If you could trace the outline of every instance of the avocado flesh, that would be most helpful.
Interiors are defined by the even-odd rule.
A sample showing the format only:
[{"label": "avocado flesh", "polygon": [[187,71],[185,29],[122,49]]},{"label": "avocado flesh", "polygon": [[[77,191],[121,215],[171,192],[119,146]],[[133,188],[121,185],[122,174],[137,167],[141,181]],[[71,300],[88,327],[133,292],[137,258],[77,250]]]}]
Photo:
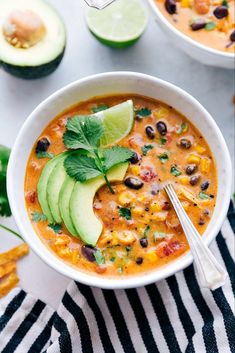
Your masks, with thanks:
[{"label": "avocado flesh", "polygon": [[[70,212],[72,221],[74,226],[76,230],[83,242],[89,245],[95,246],[102,232],[103,225],[101,221],[97,217],[94,212],[93,207],[93,202],[95,195],[99,188],[105,184],[105,179],[101,176],[88,181],[83,183],[77,182],[75,184],[70,201]],[[117,181],[122,181],[124,178],[128,167],[128,163],[123,163],[114,167],[108,172],[107,177],[110,182]]]},{"label": "avocado flesh", "polygon": [[[0,21],[0,59],[1,67],[6,71],[16,76],[27,79],[31,79],[40,78],[53,72],[59,65],[63,57],[66,44],[66,36],[65,27],[61,18],[55,10],[43,0],[0,0],[0,12],[2,21]],[[9,43],[4,36],[2,27],[5,19],[8,17],[11,12],[17,10],[28,10],[33,12],[38,15],[45,25],[46,31],[46,35],[36,44],[26,49],[19,48],[15,47]]]},{"label": "avocado flesh", "polygon": [[65,225],[67,229],[73,236],[77,237],[78,235],[77,231],[75,229],[71,218],[69,206],[72,193],[74,187],[76,182],[72,177],[67,176],[64,182],[60,191],[59,198],[59,207],[61,216]]},{"label": "avocado flesh", "polygon": [[47,218],[49,223],[55,223],[55,221],[50,209],[47,198],[47,187],[50,176],[53,170],[61,160],[65,158],[66,154],[67,153],[63,153],[48,161],[47,163],[44,167],[40,176],[40,177],[37,188],[38,198],[41,207],[43,212]]},{"label": "avocado flesh", "polygon": [[66,171],[64,167],[64,163],[65,155],[55,166],[52,171],[49,177],[47,185],[47,189],[46,191],[48,204],[53,218],[54,219],[54,223],[58,223],[59,224],[63,222],[61,215],[59,205],[59,197],[62,186],[67,176],[67,175]]}]

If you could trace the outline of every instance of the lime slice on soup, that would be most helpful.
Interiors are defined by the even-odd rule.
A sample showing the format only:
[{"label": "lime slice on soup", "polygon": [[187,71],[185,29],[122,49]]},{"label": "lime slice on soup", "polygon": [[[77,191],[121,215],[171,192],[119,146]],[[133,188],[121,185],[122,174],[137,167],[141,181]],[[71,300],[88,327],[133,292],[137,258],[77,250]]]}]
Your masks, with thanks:
[{"label": "lime slice on soup", "polygon": [[103,10],[98,10],[91,8],[87,11],[86,18],[87,24],[92,34],[102,43],[111,47],[118,48],[122,48],[127,47],[135,43],[142,35],[147,25],[147,12],[144,6],[140,0],[118,0]]},{"label": "lime slice on soup", "polygon": [[110,108],[94,114],[101,119],[103,123],[105,130],[100,142],[101,146],[105,146],[110,145],[116,143],[129,134],[133,126],[134,120],[134,109],[132,99],[125,102],[117,105]]}]

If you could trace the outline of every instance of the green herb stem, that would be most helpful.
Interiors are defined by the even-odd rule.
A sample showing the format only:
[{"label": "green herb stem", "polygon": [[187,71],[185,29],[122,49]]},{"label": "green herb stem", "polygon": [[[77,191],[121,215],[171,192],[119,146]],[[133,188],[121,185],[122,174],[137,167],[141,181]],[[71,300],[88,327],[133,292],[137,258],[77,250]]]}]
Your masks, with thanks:
[{"label": "green herb stem", "polygon": [[0,228],[1,228],[15,235],[23,241],[24,241],[24,240],[21,235],[16,232],[13,230],[1,224],[0,223]]},{"label": "green herb stem", "polygon": [[109,189],[112,194],[116,194],[115,193],[108,179],[106,174],[104,174],[104,178]]}]

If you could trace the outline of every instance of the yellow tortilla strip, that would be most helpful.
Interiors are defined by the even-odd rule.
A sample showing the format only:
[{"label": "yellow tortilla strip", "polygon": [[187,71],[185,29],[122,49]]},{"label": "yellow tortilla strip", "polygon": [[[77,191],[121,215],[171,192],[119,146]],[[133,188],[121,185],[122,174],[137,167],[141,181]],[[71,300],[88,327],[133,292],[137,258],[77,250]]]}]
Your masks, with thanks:
[{"label": "yellow tortilla strip", "polygon": [[14,262],[9,262],[1,266],[0,267],[0,279],[5,276],[11,273],[11,272],[15,272],[16,270],[16,263]]},{"label": "yellow tortilla strip", "polygon": [[16,286],[19,281],[19,279],[16,273],[14,272],[11,273],[3,278],[4,279],[0,280],[0,298],[4,297],[7,294]]},{"label": "yellow tortilla strip", "polygon": [[16,261],[20,258],[28,254],[29,250],[28,244],[24,243],[4,253],[1,253],[0,256],[0,266],[6,264],[6,263]]}]

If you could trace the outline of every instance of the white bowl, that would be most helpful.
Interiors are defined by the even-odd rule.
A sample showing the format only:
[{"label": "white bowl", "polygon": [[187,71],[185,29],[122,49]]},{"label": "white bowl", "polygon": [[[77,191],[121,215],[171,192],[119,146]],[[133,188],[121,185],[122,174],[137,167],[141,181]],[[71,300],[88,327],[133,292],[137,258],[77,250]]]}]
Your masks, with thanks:
[{"label": "white bowl", "polygon": [[122,93],[130,93],[139,94],[157,99],[170,105],[187,117],[194,125],[198,127],[208,142],[215,158],[218,172],[218,196],[213,216],[203,237],[208,245],[218,233],[226,216],[231,194],[232,167],[228,150],[222,134],[210,114],[190,95],[176,86],[153,77],[138,73],[124,72],[114,72],[96,75],[75,82],[56,92],[39,105],[31,114],[23,125],[14,145],[10,158],[7,175],[7,187],[11,208],[18,227],[25,240],[29,245],[46,263],[59,272],[75,280],[88,285],[111,289],[136,287],[145,285],[165,278],[183,269],[192,263],[192,257],[189,252],[166,266],[146,273],[131,277],[109,278],[83,272],[78,269],[72,268],[57,257],[43,243],[35,232],[29,219],[26,208],[24,196],[24,181],[27,162],[33,145],[43,130],[53,118],[66,109],[78,102],[83,101],[95,96],[101,96]]},{"label": "white bowl", "polygon": [[235,55],[232,53],[228,53],[217,50],[206,46],[199,43],[183,33],[173,26],[161,12],[156,4],[155,0],[148,0],[151,8],[155,16],[158,23],[162,29],[167,35],[173,44],[177,46],[190,56],[195,59],[202,63],[207,65],[225,68],[229,69],[233,69],[235,64]]}]

